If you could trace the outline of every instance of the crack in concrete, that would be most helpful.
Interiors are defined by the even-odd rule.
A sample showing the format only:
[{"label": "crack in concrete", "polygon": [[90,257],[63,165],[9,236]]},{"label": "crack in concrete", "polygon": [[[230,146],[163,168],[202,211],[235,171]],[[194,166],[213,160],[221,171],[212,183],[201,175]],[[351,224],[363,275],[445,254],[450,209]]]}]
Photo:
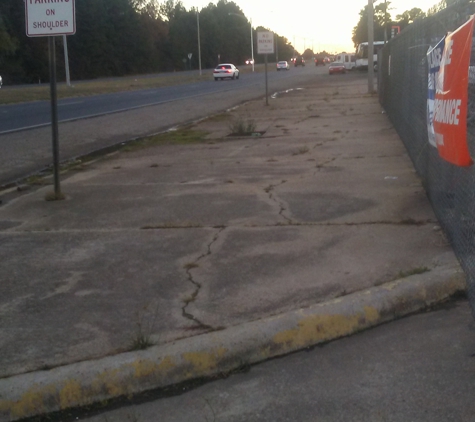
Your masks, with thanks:
[{"label": "crack in concrete", "polygon": [[198,262],[212,254],[212,246],[218,239],[222,231],[226,230],[226,226],[215,226],[214,228],[218,229],[217,233],[213,237],[209,244],[207,246],[207,251],[201,255],[197,257],[195,261],[189,264],[185,265],[184,269],[185,268],[188,280],[195,288],[191,296],[184,301],[184,305],[182,308],[182,316],[192,321],[198,325],[197,328],[208,330],[215,330],[215,327],[206,324],[201,321],[191,313],[187,312],[187,308],[189,304],[195,301],[203,285],[194,279],[191,270],[199,266]]},{"label": "crack in concrete", "polygon": [[316,164],[316,167],[319,172],[322,168],[336,160],[336,157],[332,157],[334,158],[327,159],[326,161],[319,163]]},{"label": "crack in concrete", "polygon": [[272,184],[265,188],[264,191],[269,194],[269,199],[270,199],[276,203],[277,203],[280,208],[279,213],[278,213],[281,217],[287,221],[287,225],[291,225],[293,222],[291,221],[293,220],[283,214],[286,209],[283,205],[282,202],[274,198],[272,191],[277,187],[282,185],[287,182],[286,180],[282,180],[280,183],[276,184]]}]

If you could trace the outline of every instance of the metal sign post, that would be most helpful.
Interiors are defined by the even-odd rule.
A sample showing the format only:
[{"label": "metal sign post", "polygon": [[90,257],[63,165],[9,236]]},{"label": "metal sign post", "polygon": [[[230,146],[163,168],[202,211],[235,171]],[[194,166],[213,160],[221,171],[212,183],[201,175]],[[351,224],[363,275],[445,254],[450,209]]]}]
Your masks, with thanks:
[{"label": "metal sign post", "polygon": [[71,0],[63,2],[39,2],[35,0],[25,0],[25,11],[26,35],[30,37],[49,37],[48,42],[49,60],[50,82],[51,110],[52,136],[53,161],[54,179],[54,191],[55,199],[61,199],[62,197],[60,186],[59,171],[59,139],[57,105],[57,88],[56,65],[55,37],[60,35],[64,36],[74,34],[76,25],[75,18],[75,1]]},{"label": "metal sign post", "polygon": [[268,71],[267,67],[268,61],[268,54],[274,54],[274,34],[269,31],[259,31],[257,34],[257,46],[258,54],[265,54],[265,79],[266,101],[266,105],[269,105],[268,100]]},{"label": "metal sign post", "polygon": [[58,126],[57,103],[56,57],[55,46],[55,37],[49,37],[48,41],[49,59],[50,85],[51,108],[52,128],[53,165],[54,177],[54,186],[55,196],[57,199],[61,197],[60,181],[59,176],[59,135]]},{"label": "metal sign post", "polygon": [[265,54],[265,85],[266,99],[266,103],[267,107],[269,105],[268,98],[268,56],[269,55]]}]

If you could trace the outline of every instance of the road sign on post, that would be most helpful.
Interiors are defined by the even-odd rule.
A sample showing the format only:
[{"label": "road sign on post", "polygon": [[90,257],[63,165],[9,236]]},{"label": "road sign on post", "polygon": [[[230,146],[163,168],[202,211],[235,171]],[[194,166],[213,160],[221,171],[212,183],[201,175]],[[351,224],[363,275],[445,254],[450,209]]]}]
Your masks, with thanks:
[{"label": "road sign on post", "polygon": [[257,36],[257,50],[258,54],[265,54],[265,79],[266,101],[266,105],[270,104],[268,103],[268,76],[267,63],[268,65],[267,56],[269,54],[274,54],[274,36],[273,32],[267,31],[258,31]]},{"label": "road sign on post", "polygon": [[48,42],[49,58],[50,80],[51,111],[53,155],[54,185],[54,197],[56,200],[65,198],[61,192],[59,174],[59,145],[58,122],[57,99],[56,62],[55,40],[56,36],[64,36],[74,34],[76,30],[75,13],[75,0],[24,0],[25,8],[26,35],[30,37],[49,37]]},{"label": "road sign on post", "polygon": [[257,46],[258,54],[274,54],[274,36],[273,32],[267,31],[258,31],[257,36]]},{"label": "road sign on post", "polygon": [[30,37],[41,36],[70,35],[74,34],[76,30],[75,19],[75,0],[59,0],[54,2],[33,0],[25,0],[26,31],[26,35]]}]

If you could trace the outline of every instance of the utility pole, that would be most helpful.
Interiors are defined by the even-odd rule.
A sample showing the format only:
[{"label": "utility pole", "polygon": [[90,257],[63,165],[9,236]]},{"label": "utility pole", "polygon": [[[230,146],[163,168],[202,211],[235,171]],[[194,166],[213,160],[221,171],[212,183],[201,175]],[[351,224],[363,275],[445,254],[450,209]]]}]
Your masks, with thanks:
[{"label": "utility pole", "polygon": [[373,94],[374,92],[374,46],[373,19],[374,15],[373,0],[368,0],[368,93]]}]

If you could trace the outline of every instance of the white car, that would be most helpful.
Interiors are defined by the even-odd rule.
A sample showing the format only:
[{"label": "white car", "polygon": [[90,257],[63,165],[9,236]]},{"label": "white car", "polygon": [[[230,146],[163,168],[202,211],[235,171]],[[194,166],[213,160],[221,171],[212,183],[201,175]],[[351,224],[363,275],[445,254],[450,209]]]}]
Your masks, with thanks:
[{"label": "white car", "polygon": [[239,79],[239,69],[235,66],[232,64],[227,63],[223,64],[218,64],[214,70],[213,72],[213,76],[215,80],[216,81],[220,79],[230,78],[231,79]]},{"label": "white car", "polygon": [[290,68],[290,67],[287,61],[279,61],[276,65],[277,71],[281,70],[281,69],[285,70],[289,70]]}]

